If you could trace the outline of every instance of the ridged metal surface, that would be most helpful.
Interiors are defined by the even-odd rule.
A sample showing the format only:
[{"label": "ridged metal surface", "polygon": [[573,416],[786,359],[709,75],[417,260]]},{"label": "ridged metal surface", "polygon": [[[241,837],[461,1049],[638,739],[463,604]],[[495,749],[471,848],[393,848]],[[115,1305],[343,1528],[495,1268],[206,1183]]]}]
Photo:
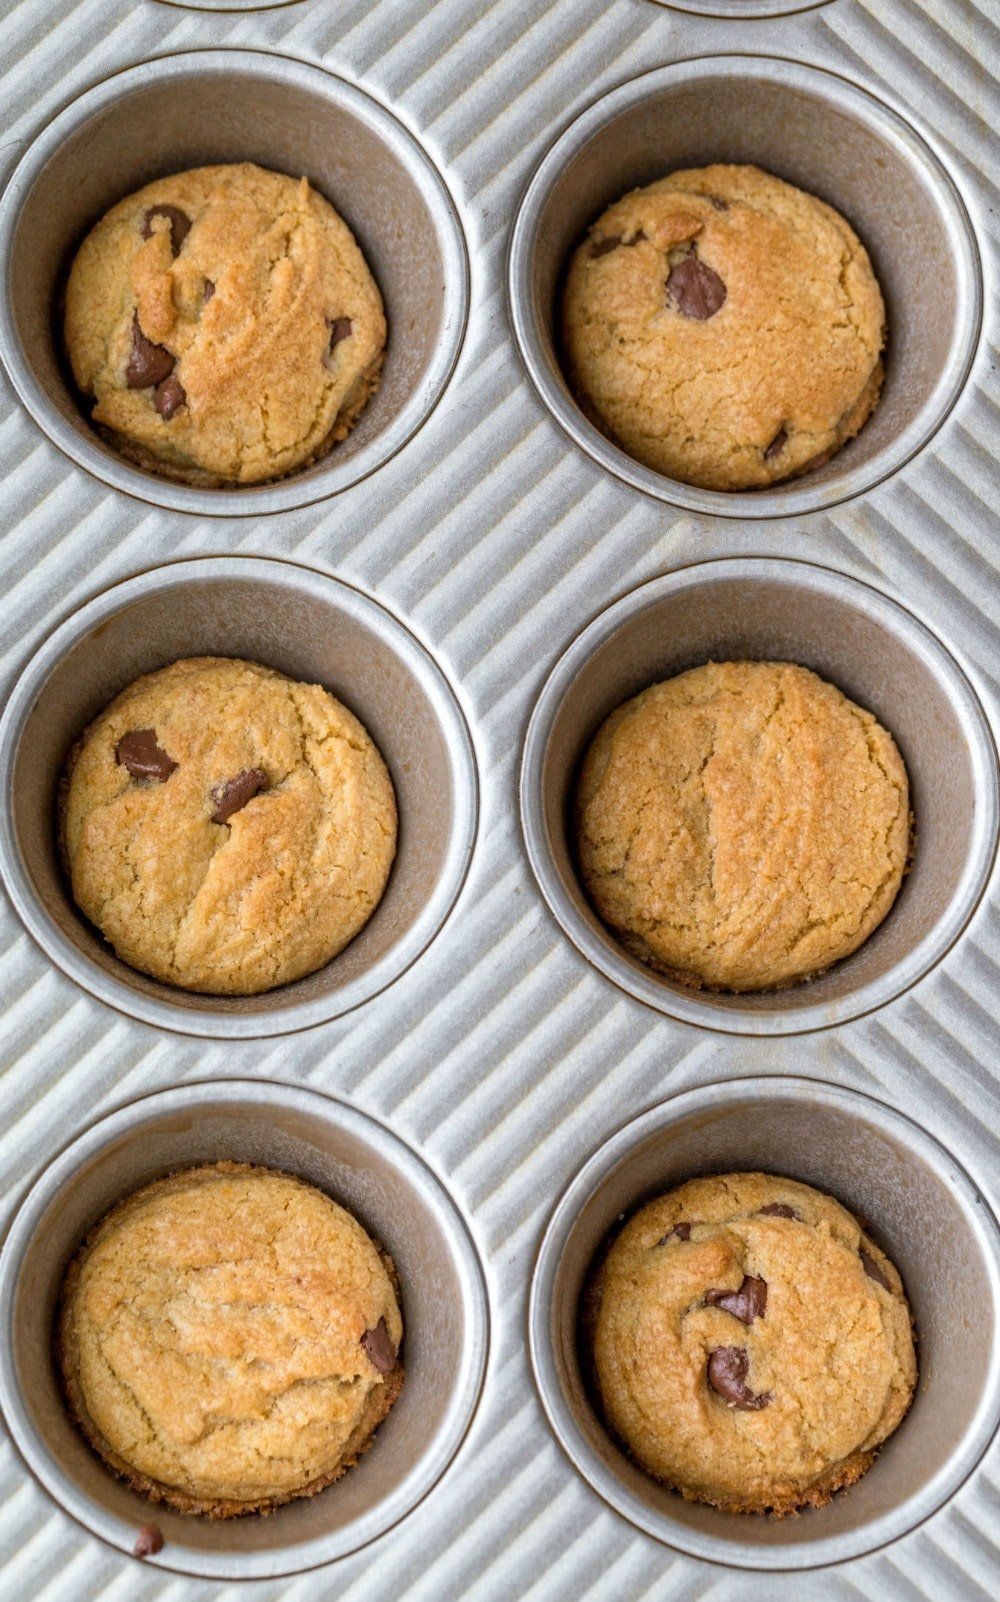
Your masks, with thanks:
[{"label": "ridged metal surface", "polygon": [[[0,1080],[0,1160],[6,1217],[34,1170],[89,1117],[145,1089],[212,1074],[274,1075],[337,1090],[387,1120],[426,1155],[466,1211],[487,1266],[496,1319],[485,1401],[460,1461],[415,1519],[362,1555],[294,1582],[219,1587],[154,1572],[106,1550],[60,1514],[26,1476],[8,1442],[0,1446],[0,1598],[200,1601],[239,1594],[261,1599],[502,1599],[871,1598],[993,1598],[1000,1587],[1000,1447],[940,1516],[886,1552],[822,1574],[755,1579],[678,1557],[634,1532],[586,1490],[547,1433],[531,1385],[523,1341],[525,1289],[535,1246],[554,1199],[584,1156],[627,1116],[676,1090],[737,1073],[804,1072],[870,1091],[908,1111],[959,1152],[990,1195],[1000,1111],[996,1048],[1000,905],[996,888],[944,965],[903,999],[862,1022],[799,1041],[736,1041],[672,1023],[624,997],[582,963],[544,910],[523,856],[516,811],[516,764],[528,712],[549,665],[575,630],[620,591],[675,564],[724,553],[804,554],[870,581],[910,604],[964,659],[997,728],[1000,694],[995,453],[998,445],[996,119],[1000,29],[993,0],[842,0],[806,14],[736,27],[634,0],[319,0],[246,15],[187,11],[146,0],[19,0],[3,21],[0,158],[4,174],[42,121],[95,79],[150,55],[215,43],[267,47],[326,65],[390,103],[431,151],[457,199],[473,258],[473,311],[465,348],[446,400],[405,451],[366,484],[320,507],[250,523],[188,519],[123,499],[83,476],[47,443],[4,387],[0,410],[0,652],[2,690],[51,624],[101,585],[172,556],[239,551],[293,556],[374,590],[403,615],[450,672],[470,720],[484,779],[481,836],[469,881],[446,933],[387,995],[336,1024],[270,1044],[210,1045],[161,1034],[108,1012],[51,969],[5,906],[0,917],[3,1076]],[[962,402],[928,450],[871,495],[822,515],[750,528],[671,512],[612,481],[568,444],[524,380],[509,335],[501,281],[509,223],[528,174],[555,132],[602,90],[655,63],[733,48],[789,55],[839,70],[896,104],[925,130],[955,174],[978,231],[990,297],[983,343]]]}]

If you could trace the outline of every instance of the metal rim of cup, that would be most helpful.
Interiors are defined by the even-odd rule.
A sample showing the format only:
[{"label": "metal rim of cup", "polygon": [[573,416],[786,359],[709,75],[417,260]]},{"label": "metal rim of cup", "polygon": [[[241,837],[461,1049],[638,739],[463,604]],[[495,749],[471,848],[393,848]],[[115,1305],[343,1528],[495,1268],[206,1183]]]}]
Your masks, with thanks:
[{"label": "metal rim of cup", "polygon": [[[830,4],[832,0],[651,0],[662,8],[700,17],[730,20],[736,19],[753,21],[795,15],[818,9]],[[167,0],[168,4],[177,0]]]},{"label": "metal rim of cup", "polygon": [[[440,172],[418,140],[396,116],[365,90],[315,64],[266,50],[213,46],[161,56],[121,69],[86,89],[37,133],[10,175],[0,199],[0,359],[21,402],[44,434],[63,454],[97,480],[140,501],[176,511],[221,517],[249,517],[297,509],[320,502],[366,479],[397,455],[426,423],[441,400],[457,364],[467,326],[470,295],[469,258],[457,208]],[[12,310],[11,249],[25,198],[59,145],[127,91],[170,74],[225,74],[228,70],[275,79],[312,90],[357,116],[394,153],[419,188],[437,228],[442,250],[445,298],[440,339],[426,375],[395,417],[357,454],[338,464],[336,449],[327,456],[315,474],[294,473],[271,484],[219,490],[199,488],[166,479],[131,465],[124,457],[106,453],[59,414],[36,377],[22,347]]]},{"label": "metal rim of cup", "polygon": [[[195,10],[203,12],[242,15],[274,9],[284,9],[296,4],[301,4],[304,0],[244,0],[212,0],[157,0],[157,2],[173,9]],[[819,0],[819,3],[827,3],[827,0]]]},{"label": "metal rim of cup", "polygon": [[[970,681],[948,649],[926,624],[896,601],[847,574],[798,559],[756,556],[718,559],[688,565],[643,583],[613,602],[574,637],[551,669],[532,711],[524,741],[519,784],[522,830],[531,869],[552,915],[581,956],[622,991],[679,1022],[727,1034],[761,1036],[804,1034],[840,1025],[877,1010],[910,989],[945,957],[967,926],[983,896],[996,857],[1000,824],[1000,781],[996,749],[987,716]],[[848,600],[864,615],[899,636],[916,651],[931,660],[962,723],[976,776],[977,801],[971,843],[960,885],[933,929],[900,961],[876,979],[832,1001],[776,1011],[717,1006],[700,992],[670,986],[630,956],[596,918],[582,916],[554,859],[543,801],[548,745],[564,701],[583,665],[620,627],[658,597],[720,580],[758,578],[809,586],[815,592]]]},{"label": "metal rim of cup", "polygon": [[759,1104],[790,1098],[863,1116],[896,1137],[946,1181],[960,1197],[964,1216],[992,1273],[990,1288],[995,1306],[1000,1306],[1000,1225],[977,1184],[946,1147],[913,1120],[881,1100],[858,1091],[801,1076],[729,1078],[677,1094],[628,1121],[594,1150],[567,1184],[546,1223],[531,1274],[528,1297],[528,1345],[531,1370],[541,1406],[560,1448],[593,1491],[628,1522],[663,1544],[692,1557],[733,1569],[779,1572],[823,1568],[881,1550],[925,1522],[951,1500],[974,1471],[1000,1427],[1000,1349],[994,1340],[990,1383],[981,1400],[974,1424],[953,1452],[947,1470],[938,1474],[926,1491],[876,1518],[868,1533],[821,1537],[787,1549],[706,1536],[678,1525],[645,1506],[600,1459],[585,1437],[560,1377],[554,1354],[554,1296],[564,1250],[582,1209],[646,1135],[678,1124],[685,1116],[742,1104],[749,1095]]},{"label": "metal rim of cup", "polygon": [[[15,682],[0,720],[0,876],[16,912],[32,938],[55,965],[86,992],[125,1015],[177,1033],[220,1039],[255,1039],[287,1034],[326,1023],[368,1002],[401,977],[419,959],[446,923],[465,883],[478,829],[478,776],[471,733],[452,686],[434,657],[409,629],[380,602],[342,580],[284,559],[243,556],[194,558],[165,564],[110,586],[74,611],[37,648]],[[99,967],[61,930],[39,898],[23,860],[13,824],[13,791],[18,745],[24,725],[50,672],[69,650],[136,599],[176,585],[243,575],[266,583],[305,584],[366,621],[390,640],[432,703],[442,729],[454,776],[455,814],[449,844],[434,894],[416,925],[365,972],[337,994],[295,1004],[280,1012],[222,1012],[178,1006],[164,996],[150,996]]]},{"label": "metal rim of cup", "polygon": [[131,1555],[137,1527],[94,1503],[64,1470],[40,1438],[22,1396],[14,1359],[11,1322],[18,1274],[42,1214],[85,1162],[116,1143],[141,1137],[142,1129],[163,1113],[192,1110],[219,1098],[247,1107],[292,1107],[362,1135],[419,1188],[441,1224],[463,1288],[463,1316],[468,1327],[463,1344],[463,1366],[456,1397],[423,1466],[418,1461],[396,1493],[365,1518],[317,1543],[292,1566],[282,1559],[270,1566],[238,1552],[214,1562],[194,1547],[189,1558],[180,1558],[176,1539],[147,1562],[165,1570],[208,1579],[276,1578],[304,1572],[346,1557],[377,1540],[413,1513],[451,1467],[472,1425],[482,1395],[490,1346],[490,1307],[484,1271],[470,1230],[456,1202],[424,1159],[385,1124],[331,1094],[281,1081],[219,1079],[193,1082],[147,1093],[100,1117],[47,1162],[22,1199],[0,1244],[0,1302],[4,1323],[0,1352],[0,1413],[22,1459],[40,1486],[76,1523],[118,1551]]},{"label": "metal rim of cup", "polygon": [[[551,144],[532,174],[516,214],[508,253],[507,288],[512,328],[524,369],[544,406],[577,447],[614,477],[656,499],[689,511],[723,517],[755,520],[790,517],[831,507],[865,493],[898,471],[931,441],[955,406],[971,370],[980,339],[983,310],[983,275],[975,230],[956,183],[926,130],[919,130],[899,110],[843,76],[798,60],[760,54],[722,54],[682,60],[630,78],[586,107]],[[810,483],[809,475],[788,485],[745,492],[721,492],[681,483],[644,466],[606,438],[585,416],[575,401],[540,332],[540,315],[534,283],[534,244],[551,195],[567,163],[610,123],[638,109],[659,91],[696,80],[720,78],[769,84],[824,98],[877,133],[884,143],[904,152],[933,188],[948,220],[956,279],[965,309],[962,334],[954,340],[932,396],[900,434],[868,463],[845,468],[830,482]]]}]

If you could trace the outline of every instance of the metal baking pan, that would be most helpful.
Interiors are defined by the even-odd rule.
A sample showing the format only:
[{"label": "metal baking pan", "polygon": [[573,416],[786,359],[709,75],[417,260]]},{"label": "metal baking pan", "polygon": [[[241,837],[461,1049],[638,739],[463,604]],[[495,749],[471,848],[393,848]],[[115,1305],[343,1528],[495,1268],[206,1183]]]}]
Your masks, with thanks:
[{"label": "metal baking pan", "polygon": [[[998,717],[995,306],[992,150],[1000,38],[983,5],[773,0],[553,0],[229,7],[24,0],[5,25],[0,243],[2,689],[0,855],[11,900],[0,907],[3,1403],[11,1435],[0,1453],[0,1595],[199,1601],[225,1595],[507,1599],[584,1597],[979,1598],[996,1592],[1000,1544],[996,1017],[1000,948],[996,865]],[[59,1409],[44,1344],[59,1269],[78,1236],[118,1191],[218,1146],[298,1168],[352,1202],[400,1263],[411,1348],[407,1396],[358,1470],[315,1504],[211,1531],[176,1516],[145,1566],[127,1555],[142,1509],[92,1461]],[[903,1267],[917,1316],[922,1378],[913,1412],[861,1485],[791,1522],[734,1520],[660,1494],[615,1453],[584,1405],[569,1330],[586,1257],[621,1210],[692,1169],[757,1163],[827,1186],[860,1212]],[[913,777],[919,856],[895,910],[863,951],[810,987],[754,1000],[682,995],[617,951],[581,902],[565,837],[565,795],[581,745],[611,705],[650,678],[724,650],[787,655],[829,674],[897,733]],[[373,728],[401,795],[400,859],[385,904],[359,941],[313,980],[243,1005],[175,995],[122,968],[76,915],[58,873],[48,821],[62,754],[81,723],[137,672],[193,649],[241,652],[330,684]],[[565,252],[615,192],[673,166],[715,159],[757,160],[841,206],[872,250],[892,322],[884,402],[861,436],[815,476],[756,495],[716,496],[655,479],[605,442],[574,407],[554,363],[552,302]],[[349,442],[308,472],[253,491],[193,491],[128,467],[92,433],[65,378],[51,313],[69,250],[105,205],[149,177],[205,159],[250,159],[310,175],[355,227],[385,295],[392,333],[382,392]]]}]

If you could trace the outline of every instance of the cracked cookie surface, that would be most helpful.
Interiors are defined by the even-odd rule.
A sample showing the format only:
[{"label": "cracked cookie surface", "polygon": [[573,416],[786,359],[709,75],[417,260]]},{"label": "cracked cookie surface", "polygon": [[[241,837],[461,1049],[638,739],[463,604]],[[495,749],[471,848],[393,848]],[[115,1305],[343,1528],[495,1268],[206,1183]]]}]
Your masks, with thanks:
[{"label": "cracked cookie surface", "polygon": [[877,403],[882,381],[886,310],[867,252],[846,220],[824,202],[753,166],[715,165],[680,171],[625,196],[603,212],[572,257],[562,304],[562,333],[570,383],[587,415],[615,443],[646,466],[677,480],[710,489],[729,491],[763,487],[817,468],[858,432]]},{"label": "cracked cookie surface", "polygon": [[910,1312],[898,1271],[839,1202],[797,1181],[748,1172],[692,1180],[642,1208],[622,1229],[595,1274],[585,1304],[583,1339],[607,1422],[643,1469],[686,1497],[732,1511],[789,1513],[806,1505],[820,1506],[867,1471],[879,1447],[900,1424],[912,1400],[917,1371]]},{"label": "cracked cookie surface", "polygon": [[582,881],[597,912],[632,954],[682,984],[734,991],[772,990],[818,974],[859,947],[890,911],[906,870],[911,826],[907,774],[898,748],[876,719],[807,669],[786,662],[710,663],[653,686],[620,706],[602,725],[587,751],[577,790],[576,829]]},{"label": "cracked cookie surface", "polygon": [[99,1222],[68,1267],[55,1342],[70,1409],[91,1445],[113,1470],[154,1501],[217,1518],[258,1511],[319,1491],[353,1464],[400,1392],[403,1374],[398,1354],[403,1332],[393,1263],[345,1208],[294,1175],[224,1161],[161,1178],[123,1200]]},{"label": "cracked cookie surface", "polygon": [[381,296],[351,231],[335,209],[306,182],[248,164],[204,167],[158,179],[115,205],[90,231],[73,262],[66,290],[65,340],[76,384],[94,399],[92,422],[111,432],[115,446],[147,470],[197,485],[251,484],[281,477],[314,461],[345,437],[377,385],[387,334]]},{"label": "cracked cookie surface", "polygon": [[384,892],[396,847],[396,810],[392,783],[381,756],[358,719],[321,686],[296,683],[274,670],[238,659],[187,658],[134,681],[88,728],[71,755],[62,806],[62,841],[75,901],[127,964],[166,983],[207,994],[255,994],[310,974],[333,958],[367,922]]}]

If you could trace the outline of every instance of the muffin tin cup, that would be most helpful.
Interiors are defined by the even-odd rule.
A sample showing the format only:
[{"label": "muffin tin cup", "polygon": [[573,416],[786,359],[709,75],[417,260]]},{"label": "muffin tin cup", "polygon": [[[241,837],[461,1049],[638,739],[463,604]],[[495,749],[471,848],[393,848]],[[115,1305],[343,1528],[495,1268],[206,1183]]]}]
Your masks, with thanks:
[{"label": "muffin tin cup", "polygon": [[[542,690],[528,726],[519,786],[526,849],[543,896],[566,935],[589,962],[634,998],[682,1022],[741,1035],[785,1035],[826,1028],[865,1014],[902,994],[942,959],[962,932],[986,888],[996,851],[998,820],[998,758],[984,710],[964,673],[936,636],[904,607],[856,579],[806,562],[752,556],[697,564],[644,584],[614,603],[581,632],[560,657]],[[711,660],[783,660],[809,667],[879,719],[897,741],[908,769],[917,836],[912,864],[890,914],[859,949],[817,978],[781,990],[737,995],[693,990],[667,979],[629,955],[591,910],[577,876],[572,818],[573,793],[584,751],[603,720],[618,705],[651,684]]]},{"label": "muffin tin cup", "polygon": [[[681,61],[628,81],[590,106],[556,140],[530,181],[515,223],[507,269],[513,329],[526,370],[546,407],[574,442],[608,472],[659,500],[694,511],[742,519],[792,516],[827,507],[869,490],[908,461],[939,429],[963,388],[979,339],[982,311],[982,270],[972,225],[952,178],[927,142],[894,110],[840,76],[799,62],[745,54]],[[849,219],[868,248],[886,300],[889,331],[885,383],[878,408],[856,439],[819,470],[763,491],[724,493],[685,485],[643,466],[613,444],[583,416],[563,377],[558,350],[558,300],[569,258],[591,222],[619,195],[675,170],[716,161],[757,164],[831,203]]]},{"label": "muffin tin cup", "polygon": [[157,2],[173,9],[198,11],[208,13],[231,13],[242,15],[286,8],[293,5],[303,4],[305,0],[157,0]]},{"label": "muffin tin cup", "polygon": [[[994,1216],[974,1183],[951,1154],[919,1126],[876,1099],[804,1078],[736,1079],[687,1092],[644,1113],[608,1139],[570,1182],[545,1230],[530,1286],[529,1351],[540,1399],[557,1439],[578,1471],[604,1500],[647,1535],[695,1557],[743,1569],[793,1570],[837,1563],[879,1549],[924,1521],[954,1495],[985,1452],[1000,1419],[1000,1236]],[[579,1301],[594,1255],[620,1220],[644,1202],[695,1175],[756,1169],[794,1177],[835,1196],[858,1216],[900,1269],[917,1327],[919,1378],[912,1409],[863,1479],[820,1509],[785,1519],[727,1513],[682,1499],[642,1472],[611,1439],[594,1411],[582,1377],[578,1343]]]},{"label": "muffin tin cup", "polygon": [[[743,21],[774,18],[798,14],[817,9],[829,4],[832,0],[652,0],[665,9],[701,17]],[[177,3],[177,0],[167,0],[167,3]]]},{"label": "muffin tin cup", "polygon": [[[188,1034],[228,1038],[269,1037],[326,1022],[371,999],[406,971],[440,930],[461,889],[473,849],[478,817],[478,783],[472,742],[462,711],[440,668],[416,638],[384,607],[344,582],[290,563],[266,558],[201,558],[157,568],[113,586],[82,606],[41,645],[17,681],[0,722],[0,872],[15,908],[32,936],[56,965],[96,998],[144,1022]],[[185,656],[246,657],[332,691],[361,719],[385,759],[394,783],[399,817],[397,854],[383,898],[362,931],[326,967],[292,984],[252,997],[214,997],[172,988],[128,968],[75,907],[59,858],[56,813],[58,787],[68,752],[87,723],[136,677]]]},{"label": "muffin tin cup", "polygon": [[[79,466],[115,489],[178,512],[228,516],[258,515],[306,506],[359,482],[393,457],[430,416],[452,373],[465,331],[469,294],[468,258],[460,223],[446,186],[422,147],[394,116],[366,93],[316,66],[256,50],[209,49],[158,58],[115,74],[83,93],[41,131],[13,172],[0,203],[0,357],[23,404],[49,438]],[[309,179],[351,225],[385,299],[389,336],[380,386],[349,435],[316,464],[271,484],[214,489],[189,487],[134,467],[105,442],[89,421],[89,402],[75,390],[63,351],[58,303],[71,258],[85,234],[113,203],[156,177],[204,164],[245,161]]]},{"label": "muffin tin cup", "polygon": [[[415,1508],[443,1475],[471,1425],[483,1381],[489,1333],[488,1299],[477,1253],[461,1216],[436,1176],[410,1148],[377,1121],[331,1098],[293,1085],[233,1080],[181,1085],[133,1102],[94,1123],[46,1167],[17,1212],[0,1255],[0,1402],[8,1428],[29,1469],[66,1513],[121,1552],[131,1553],[140,1526],[154,1521],[164,1534],[164,1549],[146,1563],[188,1575],[239,1580],[294,1574],[347,1555],[382,1535]],[[109,1207],[142,1184],[179,1168],[223,1159],[246,1161],[292,1172],[325,1190],[350,1210],[394,1258],[402,1290],[405,1383],[401,1395],[358,1464],[320,1495],[284,1505],[269,1516],[218,1521],[182,1515],[154,1505],[114,1477],[83,1440],[64,1408],[51,1354],[51,1334],[62,1274],[76,1246]]]}]

